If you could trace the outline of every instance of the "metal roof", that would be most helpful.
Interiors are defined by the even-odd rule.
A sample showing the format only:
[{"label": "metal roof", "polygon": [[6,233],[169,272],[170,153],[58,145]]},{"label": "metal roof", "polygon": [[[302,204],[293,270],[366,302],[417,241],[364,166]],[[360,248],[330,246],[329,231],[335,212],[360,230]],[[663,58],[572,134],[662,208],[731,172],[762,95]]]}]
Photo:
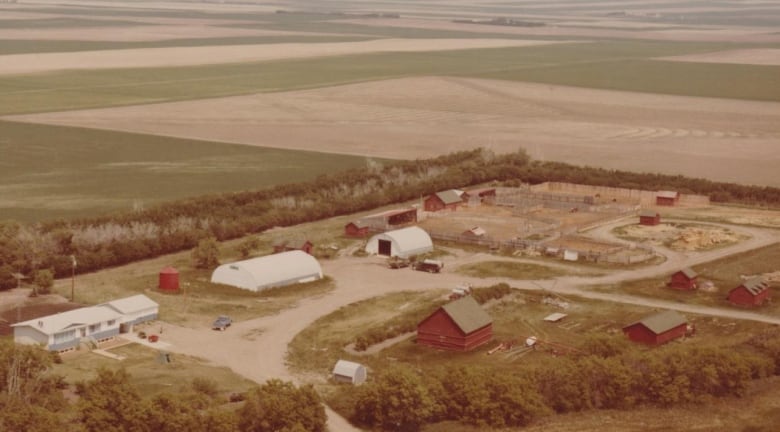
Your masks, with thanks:
[{"label": "metal roof", "polygon": [[693,279],[697,277],[698,275],[695,271],[690,268],[684,268],[679,271],[682,273],[689,279]]},{"label": "metal roof", "polygon": [[305,279],[316,280],[322,278],[322,270],[318,261],[310,255],[300,250],[294,250],[221,265],[212,273],[211,282],[225,284],[255,291],[266,288],[285,285],[299,282]]},{"label": "metal roof", "polygon": [[674,191],[658,191],[657,193],[657,197],[668,198],[677,199],[679,194],[678,192]]},{"label": "metal roof", "polygon": [[462,198],[458,192],[454,190],[448,190],[446,191],[438,192],[435,194],[445,205],[457,203],[462,202]]},{"label": "metal roof", "polygon": [[468,334],[487,325],[492,323],[492,318],[471,296],[467,296],[446,304],[441,307],[465,334]]},{"label": "metal roof", "polygon": [[644,217],[655,217],[660,216],[659,213],[653,210],[648,209],[644,209],[640,211],[639,216]]},{"label": "metal roof", "polygon": [[414,226],[386,232],[377,236],[385,236],[395,241],[401,251],[418,253],[418,251],[426,251],[432,249],[432,241],[428,233],[421,228]]},{"label": "metal roof", "polygon": [[389,210],[382,212],[365,216],[360,219],[379,218],[388,218],[393,216],[410,212],[415,212],[418,210],[414,208],[408,208],[406,209],[397,209]]},{"label": "metal roof", "polygon": [[486,232],[484,228],[477,226],[465,231],[464,234],[466,233],[470,233],[476,236],[482,236],[486,235]]},{"label": "metal roof", "polygon": [[544,321],[551,322],[555,322],[559,321],[568,316],[567,314],[561,313],[557,313],[557,312],[549,315],[544,318]]},{"label": "metal roof", "polygon": [[768,283],[761,278],[757,277],[744,282],[741,286],[744,286],[747,291],[752,295],[755,296],[761,293],[769,288]]},{"label": "metal roof", "polygon": [[16,327],[29,326],[45,334],[50,335],[72,327],[82,327],[84,326],[121,318],[121,314],[104,305],[99,305],[77,309],[13,324],[12,327]]},{"label": "metal roof", "polygon": [[667,310],[645,318],[630,325],[641,324],[657,335],[670,330],[683,324],[687,324],[687,319],[676,311],[672,310]]},{"label": "metal roof", "polygon": [[338,360],[333,369],[332,374],[337,375],[346,376],[351,378],[354,377],[361,368],[364,368],[364,366],[358,363],[353,362],[344,360]]},{"label": "metal roof", "polygon": [[158,307],[158,304],[143,294],[133,296],[116,300],[101,304],[101,306],[108,306],[123,314],[127,314],[136,312],[151,308]]}]

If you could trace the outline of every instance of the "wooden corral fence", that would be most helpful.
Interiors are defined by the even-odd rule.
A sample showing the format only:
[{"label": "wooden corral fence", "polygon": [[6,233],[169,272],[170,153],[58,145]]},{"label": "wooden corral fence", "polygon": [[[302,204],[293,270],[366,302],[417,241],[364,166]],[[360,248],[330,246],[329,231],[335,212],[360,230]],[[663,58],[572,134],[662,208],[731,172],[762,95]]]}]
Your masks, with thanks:
[{"label": "wooden corral fence", "polygon": [[[647,205],[655,205],[657,192],[636,189],[575,184],[562,182],[546,182],[529,187],[532,191],[541,193],[548,192],[559,192],[569,194],[597,195],[618,197],[630,200],[638,200],[640,204]],[[679,204],[685,206],[705,206],[710,204],[709,196],[689,194],[681,194]]]},{"label": "wooden corral fence", "polygon": [[640,208],[639,206],[635,206],[616,215],[612,217],[601,219],[595,222],[577,227],[576,231],[580,233],[596,228],[616,222],[629,216],[633,216],[637,215]]}]

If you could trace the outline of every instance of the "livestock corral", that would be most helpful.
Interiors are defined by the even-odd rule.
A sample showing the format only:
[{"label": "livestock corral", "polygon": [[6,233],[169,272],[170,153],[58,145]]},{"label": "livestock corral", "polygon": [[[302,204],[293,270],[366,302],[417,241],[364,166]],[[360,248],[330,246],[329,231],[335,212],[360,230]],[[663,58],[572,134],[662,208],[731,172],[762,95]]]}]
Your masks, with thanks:
[{"label": "livestock corral", "polygon": [[558,256],[564,256],[566,251],[589,260],[625,263],[639,262],[651,259],[654,255],[648,248],[633,243],[604,240],[583,236],[578,233],[636,214],[644,196],[654,196],[655,192],[647,191],[637,191],[570,185],[565,189],[559,185],[544,184],[535,186],[497,188],[495,200],[490,204],[483,203],[465,202],[454,210],[432,212],[422,211],[419,223],[434,239],[487,247],[493,249],[499,248]]}]

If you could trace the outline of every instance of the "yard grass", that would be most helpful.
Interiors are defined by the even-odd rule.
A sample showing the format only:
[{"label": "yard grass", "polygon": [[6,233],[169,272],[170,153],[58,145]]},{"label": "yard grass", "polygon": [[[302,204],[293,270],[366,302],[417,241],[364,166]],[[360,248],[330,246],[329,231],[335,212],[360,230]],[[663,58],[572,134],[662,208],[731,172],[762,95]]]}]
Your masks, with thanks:
[{"label": "yard grass", "polygon": [[93,379],[97,376],[97,370],[102,367],[114,370],[123,369],[131,376],[131,381],[146,399],[165,392],[175,394],[190,390],[193,379],[206,377],[218,383],[218,391],[224,395],[226,401],[229,394],[244,392],[257,385],[253,382],[241,377],[225,367],[217,367],[197,358],[180,354],[170,354],[171,363],[163,363],[159,361],[159,351],[135,343],[109,349],[108,352],[125,357],[122,361],[112,359],[84,350],[64,354],[62,363],[53,365],[52,373],[64,375],[66,382],[71,384]]},{"label": "yard grass", "polygon": [[[620,292],[647,297],[715,307],[733,307],[725,300],[729,291],[743,282],[742,276],[749,276],[780,271],[780,242],[766,247],[746,252],[692,267],[698,273],[699,287],[705,281],[713,281],[716,291],[710,292],[700,289],[692,291],[683,291],[667,288],[668,277],[627,281],[614,286],[605,286],[595,287],[598,291],[613,292]],[[780,303],[774,302],[758,308],[749,310],[765,314],[780,314]],[[769,289],[777,290],[777,286]]]},{"label": "yard grass", "polygon": [[521,262],[499,261],[487,261],[460,266],[457,271],[462,274],[469,276],[483,278],[498,277],[502,277],[520,280],[529,280],[550,279],[559,276],[568,275],[573,273],[560,268],[556,268],[538,264],[533,264]]},{"label": "yard grass", "polygon": [[240,191],[311,180],[320,175],[365,166],[365,158],[341,155],[267,148],[121,132],[0,121],[0,218],[33,221],[63,217],[86,217],[115,210],[131,210],[171,200],[207,194]]},{"label": "yard grass", "polygon": [[[0,77],[0,115],[44,112],[185,100],[262,92],[271,92],[330,86],[366,81],[413,76],[450,75],[548,83],[600,88],[700,96],[727,97],[761,100],[780,100],[780,67],[731,65],[699,65],[691,63],[648,61],[652,57],[713,51],[724,48],[723,44],[606,41],[589,43],[575,43],[524,47],[412,53],[385,53],[233,64],[206,65],[202,66],[54,72]],[[739,85],[723,86],[721,82],[735,82]],[[665,64],[660,70],[655,64]]]}]

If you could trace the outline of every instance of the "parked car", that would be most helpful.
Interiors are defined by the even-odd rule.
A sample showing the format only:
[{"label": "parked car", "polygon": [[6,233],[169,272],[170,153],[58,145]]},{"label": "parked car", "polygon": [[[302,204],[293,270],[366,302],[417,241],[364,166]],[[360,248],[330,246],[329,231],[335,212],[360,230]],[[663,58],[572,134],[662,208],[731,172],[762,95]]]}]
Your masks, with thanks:
[{"label": "parked car", "polygon": [[425,271],[431,273],[439,273],[444,266],[443,262],[436,260],[426,259],[422,261],[416,262],[413,268],[419,271]]},{"label": "parked car", "polygon": [[212,327],[213,330],[218,330],[223,331],[232,324],[232,319],[228,316],[227,316],[221,315],[223,316],[218,316],[216,320],[213,322]]}]

